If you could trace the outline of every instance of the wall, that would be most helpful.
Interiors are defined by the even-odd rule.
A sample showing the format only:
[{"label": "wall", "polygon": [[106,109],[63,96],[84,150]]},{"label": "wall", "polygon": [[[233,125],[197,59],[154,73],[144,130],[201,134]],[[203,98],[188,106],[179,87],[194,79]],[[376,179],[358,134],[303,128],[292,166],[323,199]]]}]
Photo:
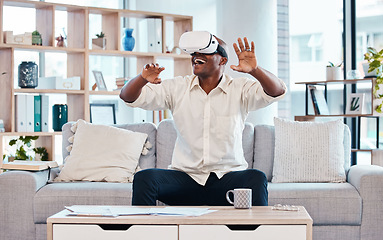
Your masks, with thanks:
[{"label": "wall", "polygon": [[[229,46],[236,42],[238,37],[242,38],[246,36],[249,40],[254,41],[256,46],[256,54],[259,65],[277,75],[278,68],[277,63],[277,5],[276,0],[245,0],[237,1],[227,0],[217,1],[217,20],[218,36],[222,37]],[[278,115],[277,102],[268,107],[251,113],[246,121],[256,124],[264,124],[273,125],[273,117]],[[249,75],[241,73],[235,72],[228,67],[231,65],[238,65],[236,54],[231,46],[229,54],[229,62],[227,66],[226,72],[234,77],[244,76],[249,77]]]}]

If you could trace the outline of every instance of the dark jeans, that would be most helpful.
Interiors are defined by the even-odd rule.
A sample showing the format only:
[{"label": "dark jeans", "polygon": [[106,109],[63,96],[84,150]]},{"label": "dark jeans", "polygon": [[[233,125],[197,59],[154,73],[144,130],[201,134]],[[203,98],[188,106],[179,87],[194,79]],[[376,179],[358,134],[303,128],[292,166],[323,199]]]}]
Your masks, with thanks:
[{"label": "dark jeans", "polygon": [[215,173],[211,173],[204,187],[194,181],[189,175],[181,171],[160,169],[147,169],[139,172],[134,176],[132,205],[141,205],[156,206],[156,199],[168,205],[191,206],[205,205],[214,206],[221,206],[230,205],[226,199],[226,192],[235,188],[252,188],[252,206],[267,206],[268,202],[267,179],[264,173],[255,169],[249,169],[241,171],[235,171],[227,173],[219,180]]}]

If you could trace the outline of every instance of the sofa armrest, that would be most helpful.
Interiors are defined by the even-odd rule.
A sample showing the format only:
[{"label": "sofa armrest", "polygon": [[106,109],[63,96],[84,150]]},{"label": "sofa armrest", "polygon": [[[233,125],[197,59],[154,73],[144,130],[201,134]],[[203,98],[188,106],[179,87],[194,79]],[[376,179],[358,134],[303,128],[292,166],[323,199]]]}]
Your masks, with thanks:
[{"label": "sofa armrest", "polygon": [[34,172],[28,171],[8,171],[0,175],[0,200],[1,204],[0,211],[0,239],[35,239],[36,234],[35,232],[33,203],[35,194],[38,190],[47,184],[49,170],[45,170],[43,171]]},{"label": "sofa armrest", "polygon": [[362,204],[363,202],[362,211],[361,239],[381,239],[381,236],[383,236],[383,228],[380,226],[383,221],[383,167],[372,165],[357,165],[351,167],[348,173],[348,182],[354,186],[357,190],[362,198]]}]

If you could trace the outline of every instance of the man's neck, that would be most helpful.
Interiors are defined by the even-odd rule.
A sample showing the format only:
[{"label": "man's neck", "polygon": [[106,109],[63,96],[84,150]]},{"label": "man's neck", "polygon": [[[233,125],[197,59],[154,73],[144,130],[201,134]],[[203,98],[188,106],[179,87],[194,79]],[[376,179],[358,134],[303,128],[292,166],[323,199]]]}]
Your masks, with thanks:
[{"label": "man's neck", "polygon": [[198,76],[199,80],[200,87],[207,93],[205,94],[209,94],[213,89],[217,87],[220,82],[223,75],[221,72],[220,75],[213,75],[205,77],[203,76]]}]

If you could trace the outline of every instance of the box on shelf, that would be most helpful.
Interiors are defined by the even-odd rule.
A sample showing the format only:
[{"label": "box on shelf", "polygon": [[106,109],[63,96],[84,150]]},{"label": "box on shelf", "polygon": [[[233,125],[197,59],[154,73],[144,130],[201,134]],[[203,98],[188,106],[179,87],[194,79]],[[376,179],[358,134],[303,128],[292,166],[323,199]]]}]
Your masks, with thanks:
[{"label": "box on shelf", "polygon": [[70,90],[80,90],[81,88],[81,80],[79,76],[75,76],[75,77],[66,78],[58,77],[40,77],[38,80],[38,85],[37,89],[49,89]]},{"label": "box on shelf", "polygon": [[23,34],[14,35],[13,32],[14,31],[4,31],[4,43],[9,44],[17,44],[32,45],[32,33],[30,32],[26,32]]}]

